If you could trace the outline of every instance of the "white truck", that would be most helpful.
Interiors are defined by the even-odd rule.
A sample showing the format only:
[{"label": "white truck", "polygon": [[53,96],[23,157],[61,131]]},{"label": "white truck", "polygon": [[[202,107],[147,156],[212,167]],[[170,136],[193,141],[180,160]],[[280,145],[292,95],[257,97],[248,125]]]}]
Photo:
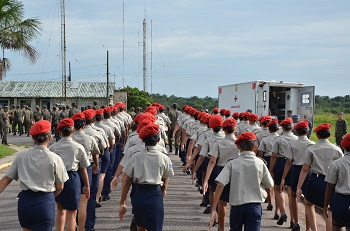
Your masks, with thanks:
[{"label": "white truck", "polygon": [[[300,83],[269,81],[262,81],[258,80],[250,82],[241,83],[223,86],[219,86],[218,91],[218,99],[219,109],[225,108],[231,110],[231,112],[243,112],[249,109],[260,117],[266,115],[272,115],[277,116],[280,121],[287,117],[288,112],[294,115],[299,115],[301,120],[306,114],[312,122],[314,118],[315,90],[315,86],[306,86]],[[277,98],[273,98],[272,94],[275,94]]]}]

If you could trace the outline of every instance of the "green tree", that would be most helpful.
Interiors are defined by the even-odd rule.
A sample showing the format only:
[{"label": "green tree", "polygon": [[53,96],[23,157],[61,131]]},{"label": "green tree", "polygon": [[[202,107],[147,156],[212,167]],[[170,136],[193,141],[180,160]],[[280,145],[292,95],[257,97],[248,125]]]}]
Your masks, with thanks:
[{"label": "green tree", "polygon": [[39,55],[36,49],[28,43],[35,38],[40,35],[41,28],[41,22],[36,18],[24,19],[24,7],[22,3],[16,0],[0,0],[0,44],[2,52],[2,56],[0,59],[0,82],[6,73],[11,67],[11,63],[9,59],[5,57],[5,50],[15,51],[20,53],[32,63],[34,63],[39,59]]},{"label": "green tree", "polygon": [[137,88],[133,88],[128,86],[126,87],[121,89],[121,91],[125,91],[128,92],[127,106],[129,110],[132,107],[136,108],[137,107],[141,107],[144,109],[148,103],[152,103],[152,101],[148,93],[140,90]]}]

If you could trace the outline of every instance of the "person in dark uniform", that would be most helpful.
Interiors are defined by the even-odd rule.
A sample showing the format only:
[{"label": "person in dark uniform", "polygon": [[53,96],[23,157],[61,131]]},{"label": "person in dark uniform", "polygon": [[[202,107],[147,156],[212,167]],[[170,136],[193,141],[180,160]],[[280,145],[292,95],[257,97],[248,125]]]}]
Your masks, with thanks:
[{"label": "person in dark uniform", "polygon": [[229,198],[229,202],[231,206],[230,219],[230,230],[234,231],[243,230],[252,231],[260,231],[262,212],[261,204],[265,201],[267,194],[265,188],[273,188],[273,180],[266,165],[261,158],[256,157],[255,152],[257,149],[256,135],[252,132],[243,132],[238,138],[235,143],[240,150],[240,155],[227,163],[216,179],[217,186],[211,211],[210,228],[218,218],[216,208],[221,195],[226,185],[230,183]]},{"label": "person in dark uniform", "polygon": [[273,89],[269,98],[269,105],[270,115],[277,116],[278,116],[278,109],[279,97],[277,96],[277,92],[274,90]]},{"label": "person in dark uniform", "polygon": [[119,218],[122,220],[126,213],[126,207],[125,203],[128,192],[132,183],[137,184],[137,189],[133,198],[133,210],[138,230],[163,231],[164,211],[163,199],[166,194],[168,183],[168,178],[174,175],[170,158],[159,151],[156,147],[157,144],[160,139],[159,125],[155,124],[151,124],[142,128],[139,134],[140,139],[144,141],[146,146],[144,150],[133,155],[128,161],[123,171],[124,172],[121,197],[120,199]]},{"label": "person in dark uniform", "polygon": [[32,120],[31,112],[26,104],[24,112],[24,119],[23,121],[25,135],[26,133],[29,138],[29,132]]},{"label": "person in dark uniform", "polygon": [[17,127],[19,132],[20,133],[22,125],[23,117],[23,112],[19,105],[13,110],[13,118],[12,129],[13,135],[16,135]]},{"label": "person in dark uniform", "polygon": [[78,172],[76,171],[80,170],[80,173],[84,182],[84,190],[85,196],[88,200],[90,196],[90,185],[86,169],[90,164],[85,151],[84,146],[72,140],[72,135],[74,131],[74,121],[70,118],[66,118],[61,121],[57,127],[63,137],[60,140],[49,147],[49,150],[59,155],[62,159],[65,165],[69,178],[64,184],[64,187],[61,193],[55,198],[57,207],[56,224],[56,231],[75,231],[76,227],[76,218],[80,200],[81,193],[81,184]]},{"label": "person in dark uniform", "polygon": [[59,133],[57,129],[58,123],[59,125],[60,117],[60,113],[58,111],[56,105],[55,107],[54,105],[53,110],[50,114],[52,126],[52,131],[54,135],[54,139],[55,137],[57,142],[58,141],[60,137]]},{"label": "person in dark uniform", "polygon": [[[317,230],[317,225],[314,204],[322,208],[324,205],[324,200],[327,183],[325,180],[325,176],[330,165],[333,161],[342,157],[343,155],[342,150],[338,147],[329,142],[328,138],[329,138],[331,134],[330,129],[332,125],[324,123],[315,128],[314,131],[318,139],[317,143],[311,146],[306,150],[302,160],[303,166],[299,178],[297,188],[297,200],[300,201],[301,194],[303,193],[305,197],[304,203],[306,207],[306,216],[308,220],[312,230]],[[310,180],[305,192],[302,191],[302,186],[309,173],[311,169],[311,175]],[[326,220],[327,231],[332,230],[331,217],[328,217]]]},{"label": "person in dark uniform", "polygon": [[[327,184],[325,195],[324,206],[324,213],[328,218],[328,206],[331,202],[332,219],[332,225],[333,231],[338,231],[345,230],[350,231],[350,133],[344,137],[344,138],[340,144],[345,151],[345,156],[331,163],[328,169],[325,180]],[[334,195],[333,199],[330,203],[333,193]]]},{"label": "person in dark uniform", "polygon": [[10,117],[11,117],[8,106],[5,106],[4,109],[3,113],[1,114],[3,122],[3,127],[2,144],[8,146],[8,140],[7,140],[10,127]]},{"label": "person in dark uniform", "polygon": [[48,110],[46,105],[43,105],[42,114],[43,120],[46,120],[50,121],[50,112]]},{"label": "person in dark uniform", "polygon": [[30,149],[19,152],[6,174],[0,181],[0,193],[14,180],[19,180],[22,191],[19,195],[18,206],[18,214],[19,222],[23,230],[30,230],[51,231],[54,225],[55,215],[55,196],[59,195],[63,188],[64,182],[68,180],[68,176],[62,159],[56,154],[50,151],[47,147],[51,139],[51,124],[47,121],[41,121],[33,125],[30,134],[34,141],[34,147]]},{"label": "person in dark uniform", "polygon": [[39,106],[37,104],[35,111],[33,113],[33,123],[35,123],[41,120],[42,120],[43,117]]},{"label": "person in dark uniform", "polygon": [[336,122],[335,134],[336,142],[337,145],[340,146],[340,144],[343,138],[347,132],[347,121],[343,118],[343,114],[344,113],[340,112],[338,114],[338,120]]}]

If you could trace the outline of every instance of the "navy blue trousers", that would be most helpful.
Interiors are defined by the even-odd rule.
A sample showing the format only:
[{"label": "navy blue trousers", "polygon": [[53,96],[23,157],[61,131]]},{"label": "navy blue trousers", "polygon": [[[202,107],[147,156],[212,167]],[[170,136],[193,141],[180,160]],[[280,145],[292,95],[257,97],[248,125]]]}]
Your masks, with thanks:
[{"label": "navy blue trousers", "polygon": [[345,226],[350,228],[350,195],[344,195],[339,193],[335,193],[333,199],[331,203],[332,217],[333,220]]},{"label": "navy blue trousers", "polygon": [[250,204],[245,204],[237,206],[231,206],[230,219],[230,231],[242,231],[244,225],[244,230],[249,231],[260,231],[262,211],[261,204],[262,203],[248,203]]},{"label": "navy blue trousers", "polygon": [[108,196],[110,192],[110,183],[112,180],[114,175],[113,172],[113,168],[115,160],[116,154],[115,156],[116,145],[113,145],[115,146],[111,149],[110,156],[110,160],[108,168],[105,176],[103,188],[101,194],[103,196]]},{"label": "navy blue trousers", "polygon": [[100,171],[101,161],[100,157],[99,160],[99,169],[97,174],[94,174],[94,172],[92,172],[92,181],[90,187],[90,197],[87,203],[87,213],[86,218],[85,229],[93,229],[95,224],[96,212],[96,199],[98,188]]}]

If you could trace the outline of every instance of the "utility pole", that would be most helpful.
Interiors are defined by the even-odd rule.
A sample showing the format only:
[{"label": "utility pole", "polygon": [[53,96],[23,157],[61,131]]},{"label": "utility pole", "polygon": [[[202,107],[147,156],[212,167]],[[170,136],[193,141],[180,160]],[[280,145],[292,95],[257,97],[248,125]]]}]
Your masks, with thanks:
[{"label": "utility pole", "polygon": [[65,26],[65,0],[60,0],[61,10],[61,56],[62,74],[62,96],[64,100],[63,100],[65,103],[67,95],[66,88],[67,90],[66,81],[66,45]]},{"label": "utility pole", "polygon": [[152,48],[153,41],[152,32],[152,19],[151,22],[151,65],[150,69],[151,75],[151,92],[150,90],[151,98],[152,100],[153,88],[153,67],[152,63],[153,61],[152,57],[153,59]]},{"label": "utility pole", "polygon": [[144,19],[143,22],[143,91],[146,92],[147,92],[147,70],[146,65],[147,67],[146,60],[146,25],[147,27],[146,19]]},{"label": "utility pole", "polygon": [[71,81],[71,66],[69,61],[69,70],[68,81]]},{"label": "utility pole", "polygon": [[123,89],[124,87],[124,72],[125,74],[124,69],[124,44],[125,46],[124,37],[124,0],[123,3],[123,45],[122,43],[123,47],[123,69],[122,84]]},{"label": "utility pole", "polygon": [[107,49],[107,90],[106,88],[107,96],[107,102],[106,106],[110,105],[109,104],[109,53]]}]

